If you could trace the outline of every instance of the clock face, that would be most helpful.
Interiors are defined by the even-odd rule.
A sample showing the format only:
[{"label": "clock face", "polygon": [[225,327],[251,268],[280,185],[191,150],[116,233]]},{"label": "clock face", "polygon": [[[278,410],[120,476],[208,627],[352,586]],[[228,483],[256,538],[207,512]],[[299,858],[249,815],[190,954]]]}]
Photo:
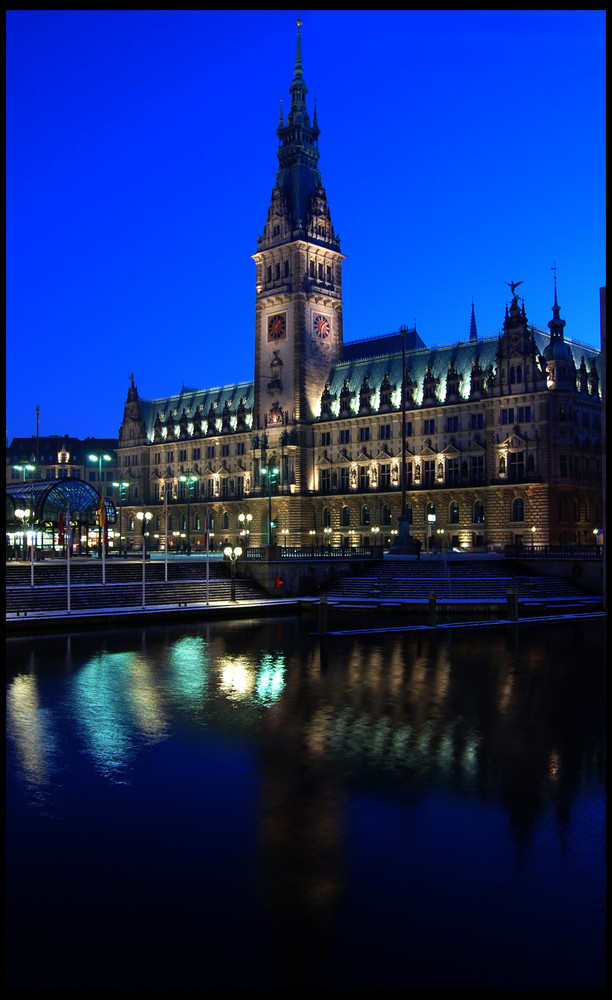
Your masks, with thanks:
[{"label": "clock face", "polygon": [[314,317],[313,326],[314,332],[319,338],[324,339],[328,337],[330,332],[330,326],[329,319],[323,315],[318,315]]},{"label": "clock face", "polygon": [[268,340],[271,341],[285,338],[286,334],[286,313],[272,315],[268,320]]}]

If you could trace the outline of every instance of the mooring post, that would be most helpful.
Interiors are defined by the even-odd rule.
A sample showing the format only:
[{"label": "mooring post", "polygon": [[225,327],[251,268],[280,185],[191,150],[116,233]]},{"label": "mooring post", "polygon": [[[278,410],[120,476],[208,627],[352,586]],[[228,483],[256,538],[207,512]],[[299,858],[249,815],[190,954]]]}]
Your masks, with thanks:
[{"label": "mooring post", "polygon": [[509,620],[516,621],[518,620],[518,592],[517,588],[508,588],[507,593],[507,616]]},{"label": "mooring post", "polygon": [[434,592],[431,592],[429,596],[428,615],[428,623],[430,627],[436,627],[437,621],[437,617],[436,596]]},{"label": "mooring post", "polygon": [[327,621],[328,603],[326,595],[321,595],[319,603],[319,631],[321,635],[325,635],[327,632]]}]

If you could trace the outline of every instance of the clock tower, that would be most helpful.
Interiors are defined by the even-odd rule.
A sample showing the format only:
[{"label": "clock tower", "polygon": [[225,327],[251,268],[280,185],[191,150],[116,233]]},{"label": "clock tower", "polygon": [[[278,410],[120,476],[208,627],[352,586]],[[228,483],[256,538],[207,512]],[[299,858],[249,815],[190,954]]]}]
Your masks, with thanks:
[{"label": "clock tower", "polygon": [[296,61],[293,80],[290,87],[291,105],[285,121],[282,108],[277,132],[279,165],[263,232],[258,238],[258,251],[252,256],[256,263],[256,308],[254,414],[257,429],[266,436],[268,453],[274,452],[282,437],[296,445],[292,487],[298,491],[307,488],[306,465],[299,458],[301,439],[307,444],[306,427],[318,414],[321,395],[331,366],[342,359],[342,287],[340,242],[334,231],[318,165],[319,156],[316,105],[312,122],[306,106],[307,88],[303,79],[300,24],[298,20]]}]

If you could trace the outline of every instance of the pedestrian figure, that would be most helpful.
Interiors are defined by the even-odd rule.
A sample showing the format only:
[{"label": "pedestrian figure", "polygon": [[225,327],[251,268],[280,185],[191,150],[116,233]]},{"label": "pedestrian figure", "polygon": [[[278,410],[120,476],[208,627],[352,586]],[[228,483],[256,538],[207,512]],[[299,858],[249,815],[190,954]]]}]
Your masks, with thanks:
[{"label": "pedestrian figure", "polygon": [[420,560],[421,546],[422,548],[421,542],[419,539],[415,539],[415,548],[417,556],[417,559]]}]

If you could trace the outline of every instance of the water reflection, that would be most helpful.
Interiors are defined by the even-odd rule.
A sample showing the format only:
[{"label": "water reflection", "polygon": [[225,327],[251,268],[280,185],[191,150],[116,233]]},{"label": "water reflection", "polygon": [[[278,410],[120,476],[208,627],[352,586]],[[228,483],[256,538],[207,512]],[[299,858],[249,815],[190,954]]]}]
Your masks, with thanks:
[{"label": "water reflection", "polygon": [[[414,983],[427,983],[427,965],[440,966],[424,928],[436,924],[447,952],[440,988],[496,986],[485,977],[473,981],[475,939],[510,960],[512,933],[539,940],[543,923],[553,929],[569,912],[598,938],[599,872],[602,865],[600,814],[604,773],[602,625],[597,622],[490,630],[331,637],[322,643],[295,620],[271,623],[159,629],[94,637],[76,636],[8,644],[7,720],[9,788],[14,802],[27,792],[28,807],[40,808],[52,788],[56,812],[67,820],[78,795],[79,820],[72,841],[92,842],[88,816],[100,814],[99,796],[109,803],[103,848],[124,880],[134,878],[143,901],[135,921],[163,953],[162,930],[152,923],[158,894],[186,939],[206,940],[211,963],[229,947],[205,922],[211,907],[223,910],[223,926],[249,923],[254,950],[260,932],[275,942],[275,964],[260,974],[255,988],[324,988],[330,982],[346,986],[339,969],[351,941],[373,954],[369,934],[381,953],[395,945],[401,957],[385,988],[401,988],[408,959]],[[125,830],[136,829],[135,841],[112,839],[119,814]],[[364,956],[360,989],[379,983]],[[563,870],[570,857],[576,884],[569,888]],[[182,988],[195,988],[187,965]],[[135,873],[126,871],[126,849]],[[164,988],[161,969],[154,985]],[[299,967],[300,985],[290,983]]]}]

